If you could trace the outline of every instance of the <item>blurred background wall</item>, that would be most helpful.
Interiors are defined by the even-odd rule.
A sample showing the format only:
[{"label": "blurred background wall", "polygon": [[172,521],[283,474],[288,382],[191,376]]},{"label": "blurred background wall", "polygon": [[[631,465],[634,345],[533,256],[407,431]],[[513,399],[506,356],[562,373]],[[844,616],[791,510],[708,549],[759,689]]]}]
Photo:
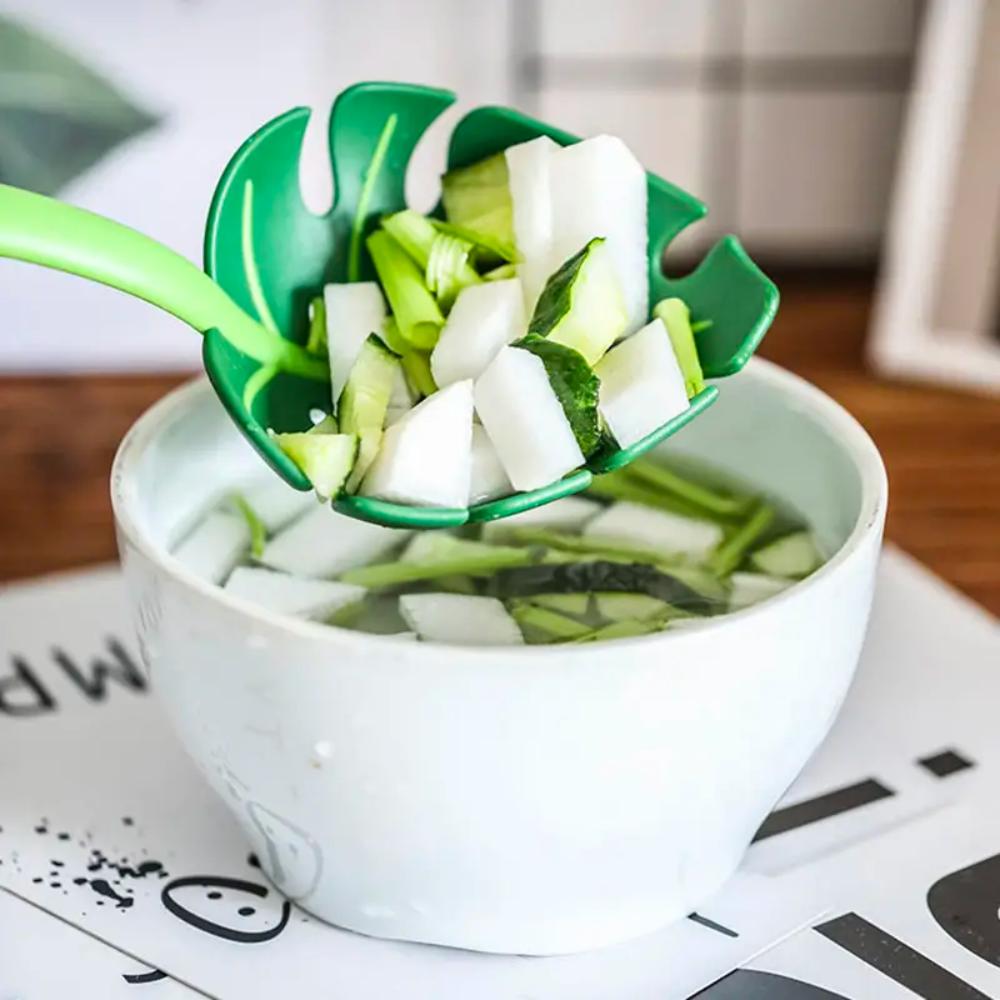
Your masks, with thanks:
[{"label": "blurred background wall", "polygon": [[[922,9],[919,0],[426,0],[280,0],[0,0],[0,179],[70,200],[135,226],[200,262],[201,228],[214,183],[231,153],[260,123],[294,105],[311,104],[325,110],[334,92],[360,78],[404,79],[456,89],[461,105],[436,127],[418,153],[409,185],[416,203],[433,202],[447,133],[462,109],[484,102],[509,103],[577,133],[618,132],[651,169],[707,201],[710,215],[677,243],[678,267],[722,231],[736,231],[765,264],[870,266],[877,257]],[[100,287],[7,261],[0,270],[4,320],[0,341],[0,370],[184,369],[198,364],[198,338],[166,316]],[[331,195],[320,119],[307,141],[304,180],[310,204],[321,209]]]}]

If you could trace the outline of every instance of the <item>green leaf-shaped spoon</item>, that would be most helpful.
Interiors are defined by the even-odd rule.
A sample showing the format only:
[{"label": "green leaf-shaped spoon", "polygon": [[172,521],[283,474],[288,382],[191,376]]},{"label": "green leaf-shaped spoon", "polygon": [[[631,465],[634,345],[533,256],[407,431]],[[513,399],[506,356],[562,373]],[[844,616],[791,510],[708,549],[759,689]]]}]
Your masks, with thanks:
[{"label": "green leaf-shaped spoon", "polygon": [[[209,378],[234,421],[272,469],[300,491],[312,488],[303,473],[278,447],[268,432],[307,429],[311,409],[331,409],[327,365],[304,350],[310,302],[328,281],[369,280],[374,273],[363,243],[380,216],[406,207],[404,188],[408,161],[425,130],[455,99],[450,92],[397,83],[364,83],[348,89],[337,97],[331,114],[329,139],[336,200],[327,216],[314,216],[302,202],[298,179],[301,150],[310,110],[294,109],[268,123],[244,143],[227,166],[213,198],[205,240],[205,272],[162,245],[126,227],[61,202],[0,185],[0,256],[22,259],[99,281],[160,306],[204,333],[203,359]],[[774,318],[778,290],[749,259],[734,236],[719,241],[694,272],[676,281],[663,276],[660,262],[666,246],[681,230],[706,214],[702,202],[649,174],[650,303],[672,295],[686,300],[695,321],[710,318],[712,326],[696,335],[704,375],[714,379],[737,372],[753,353]],[[599,452],[584,468],[545,488],[466,509],[417,508],[356,496],[335,499],[335,508],[350,516],[394,526],[439,527],[505,517],[587,488],[594,474],[620,467],[669,436],[711,404],[719,390],[711,386],[694,398],[686,412],[629,449]],[[508,109],[487,107],[473,110],[454,128],[449,149],[449,167],[465,166],[514,144],[544,134],[565,145],[580,140]]]}]

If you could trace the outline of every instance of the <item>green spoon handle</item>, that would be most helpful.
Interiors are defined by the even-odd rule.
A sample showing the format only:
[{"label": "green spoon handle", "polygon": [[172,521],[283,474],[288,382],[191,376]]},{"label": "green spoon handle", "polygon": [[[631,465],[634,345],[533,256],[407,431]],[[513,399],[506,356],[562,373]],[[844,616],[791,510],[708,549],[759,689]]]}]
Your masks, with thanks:
[{"label": "green spoon handle", "polygon": [[66,272],[101,283],[158,306],[203,333],[214,327],[239,351],[263,364],[311,375],[319,363],[295,344],[269,332],[245,312],[213,280],[189,260],[155,240],[117,222],[66,203],[0,183],[0,255]]}]

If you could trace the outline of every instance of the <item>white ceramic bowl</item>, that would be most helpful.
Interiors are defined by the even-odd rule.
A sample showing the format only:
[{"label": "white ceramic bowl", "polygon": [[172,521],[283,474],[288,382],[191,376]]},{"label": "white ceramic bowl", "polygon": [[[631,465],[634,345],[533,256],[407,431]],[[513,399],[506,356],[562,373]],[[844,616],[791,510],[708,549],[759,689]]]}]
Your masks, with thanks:
[{"label": "white ceramic bowl", "polygon": [[273,883],[301,906],[329,922],[367,934],[502,953],[556,954],[603,946],[658,929],[698,908],[732,875],[759,825],[826,735],[852,681],[868,619],[887,498],[886,476],[878,452],[861,426],[826,395],[773,365],[755,359],[742,374],[725,380],[718,403],[670,443],[670,451],[700,455],[785,498],[807,516],[833,557],[815,576],[761,605],[689,630],[592,646],[475,649],[402,642],[274,616],[227,595],[176,565],[167,550],[176,533],[225,486],[262,470],[203,379],[174,392],[143,416],[124,439],[113,469],[113,501],[144,662],[183,745],[237,818]]}]

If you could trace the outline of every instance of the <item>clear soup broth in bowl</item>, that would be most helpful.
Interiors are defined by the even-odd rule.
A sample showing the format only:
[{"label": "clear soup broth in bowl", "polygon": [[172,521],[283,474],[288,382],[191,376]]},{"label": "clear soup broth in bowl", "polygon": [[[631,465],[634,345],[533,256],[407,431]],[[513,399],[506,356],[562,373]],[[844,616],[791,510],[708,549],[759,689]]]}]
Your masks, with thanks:
[{"label": "clear soup broth in bowl", "polygon": [[829,397],[775,366],[758,360],[727,382],[716,404],[651,458],[597,480],[588,492],[506,520],[449,531],[407,532],[346,519],[264,471],[202,379],[170,395],[136,423],[115,460],[113,491],[122,561],[131,586],[143,660],[181,742],[232,811],[277,889],[320,918],[366,934],[494,952],[545,955],[600,947],[654,930],[700,907],[732,875],[757,828],[828,732],[853,676],[866,628],[886,506],[885,468],[865,431]]}]

